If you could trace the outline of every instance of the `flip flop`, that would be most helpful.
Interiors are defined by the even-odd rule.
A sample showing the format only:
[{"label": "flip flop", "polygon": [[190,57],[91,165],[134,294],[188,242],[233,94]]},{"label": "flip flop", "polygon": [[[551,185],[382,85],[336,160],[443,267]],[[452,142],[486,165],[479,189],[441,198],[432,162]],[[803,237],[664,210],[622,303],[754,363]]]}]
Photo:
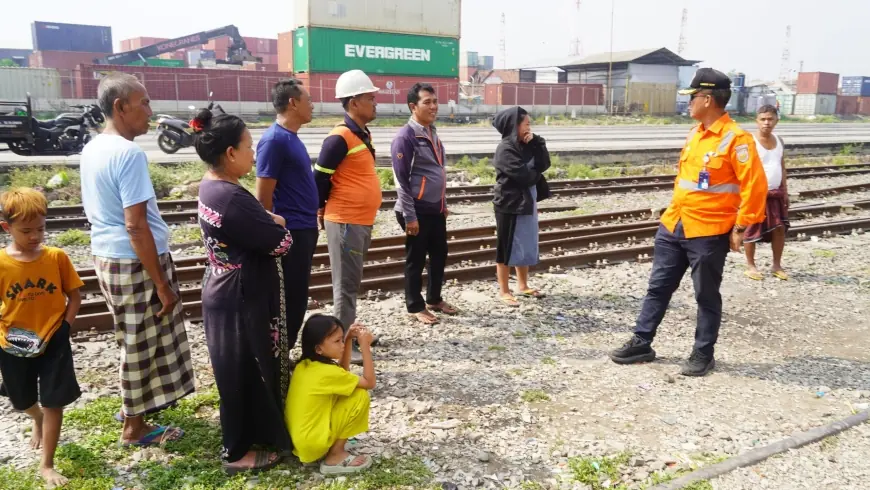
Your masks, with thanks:
[{"label": "flip flop", "polygon": [[[429,326],[438,324],[439,320],[433,315],[429,318],[424,317],[424,312],[419,312],[417,313],[411,314],[411,317],[424,325],[428,325]],[[431,311],[430,314],[431,316]]]},{"label": "flip flop", "polygon": [[123,447],[143,447],[161,445],[167,442],[172,442],[177,441],[184,436],[184,431],[179,428],[168,426],[158,426],[157,428],[137,441],[135,442],[125,442],[121,441],[120,444]]},{"label": "flip flop", "polygon": [[262,450],[255,451],[255,461],[253,467],[243,467],[231,466],[225,463],[222,465],[227,476],[234,476],[241,473],[246,473],[257,474],[275,467],[281,463],[283,458],[279,455],[276,455],[276,459],[270,462],[270,457],[272,453]]},{"label": "flip flop", "polygon": [[[362,455],[358,456],[352,454],[336,465],[327,465],[324,461],[320,466],[320,471],[324,476],[337,475],[343,475],[357,473],[372,467],[373,461],[371,457],[367,455]],[[350,465],[358,458],[362,458],[364,462],[360,465],[354,466]]]},{"label": "flip flop", "polygon": [[517,308],[521,305],[519,303],[514,296],[510,295],[512,296],[499,297],[499,301],[503,303],[505,305],[513,308]]},{"label": "flip flop", "polygon": [[763,277],[761,273],[757,272],[752,272],[748,270],[744,272],[744,276],[752,280],[759,281],[763,280]]},{"label": "flip flop", "polygon": [[528,297],[540,299],[546,296],[545,294],[534,288],[530,288],[520,292],[523,296]]},{"label": "flip flop", "polygon": [[772,273],[773,277],[783,281],[787,281],[789,280],[789,276],[785,271],[781,270]]},{"label": "flip flop", "polygon": [[451,316],[456,314],[460,311],[448,303],[443,300],[440,304],[436,305],[427,305],[428,309],[434,312],[439,312]]}]

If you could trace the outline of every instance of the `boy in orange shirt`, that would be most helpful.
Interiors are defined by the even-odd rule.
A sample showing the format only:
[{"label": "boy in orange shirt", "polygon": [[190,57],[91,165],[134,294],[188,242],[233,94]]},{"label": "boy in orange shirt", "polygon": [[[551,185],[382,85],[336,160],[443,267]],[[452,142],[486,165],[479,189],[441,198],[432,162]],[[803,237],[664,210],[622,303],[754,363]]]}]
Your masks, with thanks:
[{"label": "boy in orange shirt", "polygon": [[64,407],[78,399],[81,394],[75,375],[70,340],[70,329],[81,304],[80,288],[83,284],[67,255],[59,248],[43,246],[47,205],[45,197],[37,190],[17,187],[0,196],[0,225],[12,238],[12,243],[0,252],[0,362],[0,373],[4,382],[0,386],[0,394],[9,397],[14,409],[23,411],[33,419],[32,449],[43,448],[40,473],[48,489],[64,485],[69,481],[54,469],[54,457],[60,434]]}]

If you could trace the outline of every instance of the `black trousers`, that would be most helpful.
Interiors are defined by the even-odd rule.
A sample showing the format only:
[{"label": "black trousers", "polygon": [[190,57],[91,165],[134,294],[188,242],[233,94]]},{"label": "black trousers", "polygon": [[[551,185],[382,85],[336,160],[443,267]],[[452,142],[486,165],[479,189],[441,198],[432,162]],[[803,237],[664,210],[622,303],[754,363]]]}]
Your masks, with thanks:
[{"label": "black trousers", "polygon": [[641,337],[652,341],[669,305],[673,293],[678,288],[686,270],[690,268],[698,308],[694,348],[708,355],[713,355],[720,328],[722,312],[722,301],[720,290],[724,267],[730,247],[728,234],[687,239],[680,221],[672,233],[661,224],[655,237],[653,265],[647,293],[639,316],[636,323],[635,333]]},{"label": "black trousers", "polygon": [[293,243],[288,254],[284,256],[282,262],[285,287],[285,296],[290,350],[294,347],[297,341],[307,309],[310,277],[313,259],[318,239],[319,233],[317,229],[289,230],[293,239]]},{"label": "black trousers", "polygon": [[[435,305],[443,301],[441,294],[448,251],[447,242],[446,218],[444,214],[432,215],[417,215],[419,226],[419,233],[415,236],[406,236],[405,295],[408,313],[418,313],[426,309],[426,304]],[[425,266],[427,270],[428,284],[425,303],[422,295],[422,272]],[[401,213],[396,212],[397,220],[402,229],[406,230],[406,223]],[[427,253],[429,257],[428,266],[426,262]]]}]

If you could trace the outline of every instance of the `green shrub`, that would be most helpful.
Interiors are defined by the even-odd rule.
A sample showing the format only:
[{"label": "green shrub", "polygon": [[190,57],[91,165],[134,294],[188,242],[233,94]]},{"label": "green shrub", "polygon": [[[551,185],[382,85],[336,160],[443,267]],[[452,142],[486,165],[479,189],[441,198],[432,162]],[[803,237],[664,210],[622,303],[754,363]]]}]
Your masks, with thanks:
[{"label": "green shrub", "polygon": [[393,170],[385,168],[380,168],[376,170],[377,174],[380,184],[381,188],[386,190],[390,190],[395,188],[395,184]]},{"label": "green shrub", "polygon": [[91,242],[91,238],[89,234],[83,231],[76,229],[70,229],[58,234],[54,241],[55,244],[61,247],[72,246],[88,246]]}]

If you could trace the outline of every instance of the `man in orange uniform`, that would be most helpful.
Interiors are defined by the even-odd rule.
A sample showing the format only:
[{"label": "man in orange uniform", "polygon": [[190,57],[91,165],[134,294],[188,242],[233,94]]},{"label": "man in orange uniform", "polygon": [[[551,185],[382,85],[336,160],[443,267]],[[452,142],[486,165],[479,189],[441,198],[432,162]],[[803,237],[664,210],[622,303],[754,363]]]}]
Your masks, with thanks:
[{"label": "man in orange uniform", "polygon": [[[333,286],[334,314],[341,322],[346,332],[356,321],[356,300],[362,280],[365,256],[371,243],[373,225],[382,200],[380,181],[376,172],[375,151],[367,125],[376,119],[376,97],[379,90],[365,73],[359,70],[352,70],[341,74],[336,83],[336,95],[346,112],[344,122],[337,125],[324,140],[319,157],[314,167],[319,203],[318,220],[322,229],[326,230]],[[362,356],[355,347],[352,357],[352,363],[362,364]]]},{"label": "man in orange uniform", "polygon": [[669,305],[673,292],[677,289],[686,270],[690,267],[698,309],[694,348],[681,373],[687,376],[704,376],[715,366],[714,349],[721,323],[722,301],[719,291],[728,250],[739,252],[746,226],[763,221],[767,189],[766,177],[751,134],[746,132],[730,118],[725,109],[731,95],[731,81],[725,74],[710,68],[702,68],[697,71],[689,89],[680,92],[692,97],[689,106],[690,115],[700,123],[691,130],[681,154],[673,199],[663,216],[656,236],[653,266],[648,288],[632,339],[609,355],[619,365],[653,361],[656,355],[651,343]]}]

